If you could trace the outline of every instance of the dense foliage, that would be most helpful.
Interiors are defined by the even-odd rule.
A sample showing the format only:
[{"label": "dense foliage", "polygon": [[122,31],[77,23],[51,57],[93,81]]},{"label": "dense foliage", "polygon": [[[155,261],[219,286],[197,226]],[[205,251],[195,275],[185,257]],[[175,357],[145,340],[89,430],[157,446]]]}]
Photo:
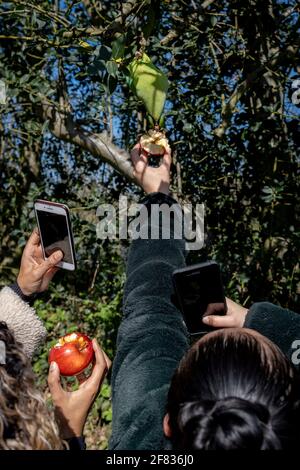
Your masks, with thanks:
[{"label": "dense foliage", "polygon": [[[34,224],[33,200],[40,197],[67,203],[71,210],[78,262],[77,274],[61,272],[47,294],[35,303],[49,331],[49,342],[64,332],[79,328],[98,337],[109,355],[113,356],[120,314],[127,242],[98,240],[96,236],[96,209],[101,202],[117,202],[120,193],[135,197],[140,193],[125,172],[116,172],[77,135],[95,135],[106,129],[109,138],[120,148],[129,149],[146,124],[143,108],[131,92],[127,66],[137,50],[145,49],[155,64],[168,74],[170,85],[165,113],[165,124],[173,151],[173,191],[182,201],[205,202],[205,246],[200,252],[190,252],[189,263],[215,257],[222,265],[227,295],[246,305],[265,299],[295,309],[299,308],[299,227],[297,223],[299,180],[297,172],[299,161],[299,93],[293,87],[300,75],[299,54],[299,8],[297,0],[235,0],[227,1],[139,0],[126,2],[89,0],[78,2],[54,0],[13,1],[0,3],[0,78],[7,86],[7,101],[0,105],[0,203],[1,217],[0,278],[2,286],[15,279],[23,246]],[[111,417],[108,382],[96,403],[88,424],[88,443],[90,447],[106,447]],[[48,343],[34,365],[41,382],[45,383]],[[62,122],[45,114],[45,103],[61,114]]]}]

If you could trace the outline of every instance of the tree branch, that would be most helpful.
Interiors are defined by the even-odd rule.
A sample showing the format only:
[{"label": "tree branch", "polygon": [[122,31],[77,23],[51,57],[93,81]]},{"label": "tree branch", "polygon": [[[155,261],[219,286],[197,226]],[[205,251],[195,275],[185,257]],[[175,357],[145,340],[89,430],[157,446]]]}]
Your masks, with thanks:
[{"label": "tree branch", "polygon": [[178,38],[179,34],[179,32],[174,30],[170,30],[167,35],[163,38],[161,39],[160,43],[165,46],[171,42],[172,41]]},{"label": "tree branch", "polygon": [[133,168],[129,153],[118,147],[110,141],[110,137],[106,131],[99,134],[89,133],[81,127],[77,125],[73,119],[72,115],[59,110],[56,106],[51,103],[44,101],[39,111],[42,118],[49,121],[49,128],[53,135],[60,139],[74,144],[89,152],[93,155],[100,158],[103,162],[107,163],[123,175],[131,182],[137,183],[133,175]]},{"label": "tree branch", "polygon": [[37,11],[43,15],[51,19],[65,27],[69,27],[70,26],[70,22],[65,18],[51,11],[47,11],[43,10],[40,6],[36,5],[33,4],[27,1],[19,0],[11,0],[17,5],[21,5],[29,7],[31,10],[33,9]]},{"label": "tree branch", "polygon": [[296,58],[299,51],[299,46],[297,45],[293,46],[291,45],[286,48],[285,52],[277,50],[272,56],[266,64],[261,64],[258,68],[248,75],[246,79],[237,86],[226,104],[222,106],[222,117],[223,119],[221,123],[213,132],[217,137],[221,138],[230,124],[233,113],[234,114],[236,106],[238,102],[244,94],[259,77],[265,73],[266,69],[279,67],[278,66],[282,63]]},{"label": "tree branch", "polygon": [[125,28],[123,24],[130,15],[135,13],[140,8],[141,4],[139,0],[130,0],[121,3],[122,13],[117,16],[114,20],[104,27],[100,27],[90,26],[86,28],[74,28],[70,31],[64,31],[62,35],[63,38],[73,38],[77,37],[88,36],[92,37],[101,36],[108,32],[110,33],[123,32]]},{"label": "tree branch", "polygon": [[[68,28],[69,30],[58,34],[57,38],[51,39],[47,39],[37,35],[33,36],[1,35],[0,39],[20,40],[29,41],[38,41],[46,43],[55,47],[65,47],[60,42],[60,39],[69,39],[71,40],[84,37],[95,37],[102,36],[106,34],[114,34],[118,32],[122,32],[126,29],[124,23],[130,15],[137,13],[141,7],[141,2],[138,0],[129,0],[122,4],[122,13],[115,18],[105,26],[95,27],[94,25],[82,28],[74,26],[72,27],[68,20],[52,12],[43,10],[41,7],[34,5],[26,1],[14,0],[15,3],[29,6],[35,9],[43,16],[48,17]],[[13,14],[18,14],[18,11],[14,11]]]}]

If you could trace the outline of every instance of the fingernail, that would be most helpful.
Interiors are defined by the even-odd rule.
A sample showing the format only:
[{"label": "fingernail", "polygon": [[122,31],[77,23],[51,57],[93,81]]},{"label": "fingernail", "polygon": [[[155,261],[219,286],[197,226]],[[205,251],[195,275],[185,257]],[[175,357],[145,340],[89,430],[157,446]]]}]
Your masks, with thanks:
[{"label": "fingernail", "polygon": [[57,363],[53,361],[52,363],[51,361],[50,367],[50,371],[53,372],[57,369]]},{"label": "fingernail", "polygon": [[205,323],[209,324],[210,322],[210,318],[207,316],[202,318],[203,323]]},{"label": "fingernail", "polygon": [[58,251],[54,253],[54,256],[55,260],[59,260],[62,259],[63,255],[64,254],[60,251]]}]

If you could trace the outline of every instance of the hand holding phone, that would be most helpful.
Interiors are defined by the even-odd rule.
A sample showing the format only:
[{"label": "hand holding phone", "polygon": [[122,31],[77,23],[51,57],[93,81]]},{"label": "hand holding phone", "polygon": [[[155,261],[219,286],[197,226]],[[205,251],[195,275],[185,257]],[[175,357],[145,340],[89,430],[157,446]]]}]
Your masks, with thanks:
[{"label": "hand holding phone", "polygon": [[201,320],[206,324],[212,326],[215,328],[242,328],[244,325],[247,313],[248,313],[248,309],[240,305],[228,298],[226,298],[227,312],[225,316],[221,316],[217,315],[213,312],[208,312],[207,316],[206,316]]},{"label": "hand holding phone", "polygon": [[38,231],[36,228],[31,235],[26,245],[22,256],[20,270],[17,278],[17,282],[23,294],[27,296],[45,291],[48,287],[51,280],[58,269],[56,265],[62,260],[63,254],[60,250],[55,251],[50,257],[45,260],[41,246],[40,236]]},{"label": "hand holding phone", "polygon": [[219,267],[216,262],[210,261],[211,262],[202,263],[174,271],[173,276],[173,281],[176,295],[179,306],[182,313],[188,330],[191,335],[199,334],[213,330],[214,328],[202,322],[204,315],[225,315],[227,311],[226,301]]},{"label": "hand holding phone", "polygon": [[63,252],[63,257],[57,266],[69,270],[75,270],[76,266],[74,244],[68,207],[65,205],[48,201],[41,200],[37,200],[34,205],[38,225],[41,239],[41,245],[45,259],[49,258],[55,251],[59,250]]}]

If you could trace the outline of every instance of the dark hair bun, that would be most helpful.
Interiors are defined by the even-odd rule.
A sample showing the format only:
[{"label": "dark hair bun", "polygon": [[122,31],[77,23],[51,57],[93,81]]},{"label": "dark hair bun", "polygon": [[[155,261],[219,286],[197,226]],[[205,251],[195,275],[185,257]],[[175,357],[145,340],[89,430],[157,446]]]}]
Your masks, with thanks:
[{"label": "dark hair bun", "polygon": [[215,401],[191,402],[182,405],[179,415],[179,426],[183,436],[183,445],[185,448],[202,449],[228,450],[233,449],[277,449],[281,447],[279,441],[273,431],[270,421],[270,414],[266,406],[239,398],[226,398]]}]

